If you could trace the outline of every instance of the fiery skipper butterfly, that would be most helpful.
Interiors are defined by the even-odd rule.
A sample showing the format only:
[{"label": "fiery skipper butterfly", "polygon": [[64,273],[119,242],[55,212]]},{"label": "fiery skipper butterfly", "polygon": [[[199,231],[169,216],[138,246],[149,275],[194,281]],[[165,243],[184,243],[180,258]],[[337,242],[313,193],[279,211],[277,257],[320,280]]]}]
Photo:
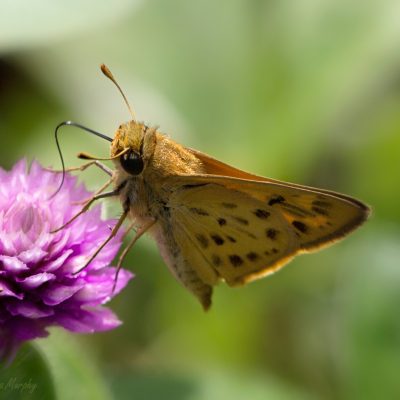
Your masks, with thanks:
[{"label": "fiery skipper butterfly", "polygon": [[[212,287],[221,281],[225,281],[229,286],[239,286],[275,272],[299,254],[318,250],[339,240],[362,224],[368,217],[370,210],[364,203],[349,196],[325,190],[280,181],[251,174],[232,167],[196,150],[182,146],[164,135],[158,129],[137,121],[123,92],[107,67],[102,65],[101,70],[119,89],[132,115],[130,121],[119,126],[113,139],[67,120],[56,128],[56,141],[58,128],[64,125],[74,125],[93,133],[111,142],[111,158],[116,169],[112,170],[99,162],[99,158],[82,153],[78,157],[93,160],[77,169],[83,170],[91,165],[96,165],[110,175],[110,179],[67,224],[87,210],[94,201],[107,197],[120,197],[123,213],[108,239],[101,245],[81,269],[85,268],[116,233],[128,216],[133,221],[130,228],[137,227],[136,233],[121,255],[118,264],[118,268],[130,249],[141,235],[148,231],[156,241],[162,256],[175,278],[198,298],[205,310],[211,306]],[[109,192],[103,192],[111,183],[115,189]]]}]

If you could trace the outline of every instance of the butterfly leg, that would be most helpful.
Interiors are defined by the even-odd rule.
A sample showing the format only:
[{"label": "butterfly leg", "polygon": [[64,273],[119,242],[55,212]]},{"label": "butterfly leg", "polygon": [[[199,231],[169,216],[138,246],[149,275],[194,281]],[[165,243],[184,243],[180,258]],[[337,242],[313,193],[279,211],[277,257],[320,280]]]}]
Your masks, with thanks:
[{"label": "butterfly leg", "polygon": [[97,200],[104,198],[113,197],[118,196],[123,188],[124,188],[126,184],[125,180],[121,185],[114,190],[109,192],[104,193],[92,196],[91,198],[84,206],[79,212],[63,225],[55,230],[51,231],[51,233],[55,233],[61,230],[67,226],[75,220],[81,215],[88,210],[93,203]]},{"label": "butterfly leg", "polygon": [[[123,261],[130,250],[134,245],[139,238],[146,232],[155,224],[157,220],[155,219],[151,219],[143,225],[139,227],[134,236],[125,248],[121,254],[118,260],[114,282],[112,293],[116,290],[115,289],[117,282],[120,269],[122,265]],[[127,230],[128,233],[131,228],[132,230],[132,225],[131,225],[128,231]]]},{"label": "butterfly leg", "polygon": [[108,237],[98,248],[90,258],[86,262],[83,267],[82,267],[74,273],[74,275],[79,273],[87,267],[100,252],[116,235],[118,231],[121,227],[129,212],[129,209],[125,209],[123,213],[112,230],[110,235]]},{"label": "butterfly leg", "polygon": [[92,197],[100,194],[101,193],[112,183],[113,179],[112,177],[111,179],[110,179],[98,189],[94,192],[92,196],[83,200],[72,202],[71,203],[71,204],[76,205],[80,205],[85,204],[89,201],[90,201]]},{"label": "butterfly leg", "polygon": [[135,231],[135,235],[137,230],[138,229],[134,229],[137,223],[135,219],[134,221],[132,221],[130,225],[127,228],[121,239],[123,241],[125,240],[129,233],[133,230]]},{"label": "butterfly leg", "polygon": [[110,176],[112,176],[113,170],[108,167],[104,164],[97,160],[94,160],[81,165],[82,166],[75,167],[71,167],[64,170],[54,170],[50,168],[45,168],[46,170],[59,173],[64,172],[84,171],[85,170],[91,166],[96,166],[102,170],[104,172]]}]

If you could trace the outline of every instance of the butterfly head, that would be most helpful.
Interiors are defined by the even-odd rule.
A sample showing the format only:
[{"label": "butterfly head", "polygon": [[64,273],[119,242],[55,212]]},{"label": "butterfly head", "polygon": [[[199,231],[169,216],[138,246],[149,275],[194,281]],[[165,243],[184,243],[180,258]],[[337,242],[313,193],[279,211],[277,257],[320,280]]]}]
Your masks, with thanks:
[{"label": "butterfly head", "polygon": [[143,123],[132,120],[119,126],[115,134],[111,147],[111,157],[115,159],[115,163],[118,169],[120,167],[124,172],[130,175],[139,175],[143,172],[154,152],[156,137],[156,130],[148,127]]}]

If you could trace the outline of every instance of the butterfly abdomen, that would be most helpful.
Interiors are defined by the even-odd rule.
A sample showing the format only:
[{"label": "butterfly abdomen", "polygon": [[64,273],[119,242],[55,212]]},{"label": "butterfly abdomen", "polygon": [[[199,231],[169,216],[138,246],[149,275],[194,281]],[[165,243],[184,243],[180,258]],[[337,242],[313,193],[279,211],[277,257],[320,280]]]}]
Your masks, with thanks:
[{"label": "butterfly abdomen", "polygon": [[161,255],[169,269],[178,281],[198,298],[205,310],[209,309],[211,305],[212,287],[204,282],[190,265],[190,261],[185,259],[176,241],[170,228],[170,222],[166,219],[160,221],[152,232],[152,235],[157,243]]}]

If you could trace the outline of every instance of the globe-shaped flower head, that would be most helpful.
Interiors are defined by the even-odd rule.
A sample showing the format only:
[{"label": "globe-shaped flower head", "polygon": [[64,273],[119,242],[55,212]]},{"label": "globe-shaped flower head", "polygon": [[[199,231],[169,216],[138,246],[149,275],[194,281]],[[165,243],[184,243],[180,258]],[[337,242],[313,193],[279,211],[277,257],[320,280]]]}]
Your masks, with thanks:
[{"label": "globe-shaped flower head", "polygon": [[89,197],[90,193],[71,176],[67,174],[63,187],[56,196],[52,197],[60,181],[60,175],[44,169],[35,161],[28,172],[26,161],[22,160],[16,164],[10,172],[0,169],[0,358],[11,357],[24,341],[49,335],[46,328],[53,325],[59,325],[70,331],[84,333],[113,329],[121,323],[111,310],[102,305],[124,287],[132,276],[127,270],[121,270],[114,291],[115,268],[108,266],[117,252],[121,243],[121,234],[112,240],[86,268],[80,272],[76,273],[105,239],[110,235],[110,230],[116,221],[102,221],[100,214],[100,206],[95,207],[78,218],[65,228],[55,233],[50,233],[64,224],[83,207],[76,203]]}]

